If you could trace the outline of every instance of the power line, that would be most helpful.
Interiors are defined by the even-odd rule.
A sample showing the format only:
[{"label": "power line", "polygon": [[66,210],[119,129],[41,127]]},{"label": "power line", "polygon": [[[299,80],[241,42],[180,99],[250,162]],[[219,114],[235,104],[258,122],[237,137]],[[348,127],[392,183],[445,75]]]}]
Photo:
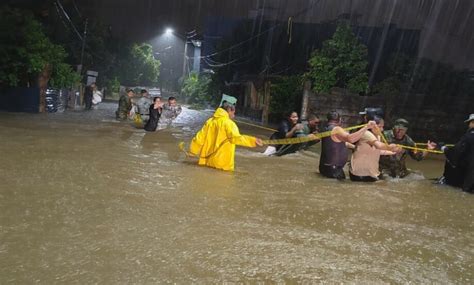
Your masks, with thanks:
[{"label": "power line", "polygon": [[72,27],[76,34],[82,42],[83,38],[82,37],[75,26],[72,22],[69,16],[62,5],[59,1],[60,0],[58,0],[54,2],[56,3],[54,4],[58,5],[61,10]]},{"label": "power line", "polygon": [[[72,21],[67,13],[64,8],[59,1],[60,0],[58,0],[54,2],[54,3],[59,16],[61,19],[64,25],[67,27],[67,26],[63,19],[59,10],[60,7],[62,12],[62,13],[66,18],[72,27],[75,32],[76,36],[78,37],[81,42],[83,42],[83,38],[80,34]],[[101,60],[103,60],[105,59],[94,52],[93,52],[91,47],[86,43],[85,46],[90,54]]]},{"label": "power line", "polygon": [[[263,35],[274,29],[279,26],[283,25],[283,23],[278,23],[262,32],[245,40],[230,47],[217,52],[213,53],[212,54],[198,57],[196,58],[208,58],[224,52],[232,49],[250,41]],[[290,18],[296,18],[307,12],[317,4],[321,1],[319,0],[313,0],[311,4],[306,7],[302,9],[294,15],[289,17]],[[195,57],[191,57],[189,58],[193,58]]]}]

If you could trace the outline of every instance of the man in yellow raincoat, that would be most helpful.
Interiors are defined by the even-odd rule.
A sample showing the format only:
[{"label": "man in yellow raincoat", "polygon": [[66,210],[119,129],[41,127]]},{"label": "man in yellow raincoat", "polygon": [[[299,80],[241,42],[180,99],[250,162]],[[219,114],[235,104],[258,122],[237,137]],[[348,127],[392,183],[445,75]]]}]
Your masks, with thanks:
[{"label": "man in yellow raincoat", "polygon": [[199,157],[199,165],[204,165],[218,169],[229,171],[234,171],[234,165],[235,145],[250,147],[262,146],[262,141],[258,138],[253,137],[240,134],[239,130],[233,119],[235,115],[235,106],[227,101],[223,101],[222,105],[217,109],[212,117],[208,119],[200,131],[196,134],[191,143],[190,148],[190,153]]}]

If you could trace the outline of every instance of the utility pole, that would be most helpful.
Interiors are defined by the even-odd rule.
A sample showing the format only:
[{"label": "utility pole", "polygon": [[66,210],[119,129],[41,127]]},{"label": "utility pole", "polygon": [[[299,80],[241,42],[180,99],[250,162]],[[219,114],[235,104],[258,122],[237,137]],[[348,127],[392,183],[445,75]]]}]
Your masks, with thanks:
[{"label": "utility pole", "polygon": [[79,70],[82,75],[83,60],[85,45],[86,40],[87,32],[88,19],[86,19],[85,24],[83,36],[82,43],[81,57],[80,66],[80,70]]},{"label": "utility pole", "polygon": [[184,49],[184,53],[183,70],[183,81],[185,78],[186,74],[187,58],[187,50],[188,38],[186,34],[185,38]]}]

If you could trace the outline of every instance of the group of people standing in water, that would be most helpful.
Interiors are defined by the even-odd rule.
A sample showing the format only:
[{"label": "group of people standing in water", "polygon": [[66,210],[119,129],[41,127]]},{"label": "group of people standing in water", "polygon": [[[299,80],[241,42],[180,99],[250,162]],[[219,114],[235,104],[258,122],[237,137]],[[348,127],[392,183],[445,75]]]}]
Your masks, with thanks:
[{"label": "group of people standing in water", "polygon": [[[350,153],[349,172],[349,177],[352,181],[369,182],[374,182],[386,176],[402,178],[410,173],[405,161],[408,156],[417,161],[423,160],[431,150],[442,149],[447,157],[444,175],[440,182],[459,187],[468,192],[474,192],[474,113],[465,122],[469,124],[469,130],[456,145],[449,147],[429,141],[425,144],[427,148],[419,149],[417,145],[407,134],[409,123],[406,119],[400,118],[394,121],[392,129],[384,131],[383,109],[379,108],[365,108],[360,114],[364,120],[359,129],[353,132],[349,132],[342,127],[342,117],[338,112],[332,111],[327,114],[327,122],[321,129],[319,117],[313,114],[309,115],[307,123],[300,123],[297,112],[290,112],[280,124],[278,130],[270,137],[270,141],[281,139],[289,139],[301,137],[309,137],[304,143],[295,143],[269,145],[263,154],[278,156],[293,152],[321,141],[321,153],[319,165],[319,173],[327,178],[345,179],[346,175],[344,169]],[[250,147],[262,146],[265,142],[258,138],[249,136],[241,135],[237,126],[233,120],[235,113],[235,104],[223,101],[212,117],[205,124],[192,140],[189,154],[200,157],[198,164],[224,170],[234,170],[234,159],[235,145]]]},{"label": "group of people standing in water", "polygon": [[128,89],[125,94],[120,97],[117,111],[116,112],[116,119],[121,120],[133,119],[136,123],[137,127],[142,127],[147,131],[155,131],[162,116],[167,122],[171,122],[173,120],[181,113],[182,109],[180,105],[178,105],[175,97],[169,97],[166,103],[162,102],[160,96],[151,97],[149,93],[146,89],[141,89],[139,98],[133,102],[132,100],[136,95],[134,89]]}]

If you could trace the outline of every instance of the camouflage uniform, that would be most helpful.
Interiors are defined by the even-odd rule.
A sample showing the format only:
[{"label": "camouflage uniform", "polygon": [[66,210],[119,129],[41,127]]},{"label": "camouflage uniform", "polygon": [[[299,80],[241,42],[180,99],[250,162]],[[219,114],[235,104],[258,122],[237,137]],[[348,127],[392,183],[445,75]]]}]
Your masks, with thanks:
[{"label": "camouflage uniform", "polygon": [[151,98],[142,96],[139,100],[137,100],[136,104],[137,108],[137,112],[141,115],[143,121],[147,121],[149,118],[149,108],[152,103],[153,105],[153,102]]},{"label": "camouflage uniform", "polygon": [[[380,169],[382,173],[389,175],[392,177],[398,177],[402,178],[406,176],[410,173],[406,166],[406,159],[408,154],[415,160],[420,162],[423,158],[423,152],[418,151],[403,149],[401,153],[397,153],[396,155],[388,156],[380,156]],[[399,140],[396,139],[392,130],[387,130],[389,131],[384,131],[384,135],[388,143],[389,144],[393,143],[412,147],[416,147],[415,142],[407,135],[404,136],[403,139]]]},{"label": "camouflage uniform", "polygon": [[116,118],[120,120],[126,120],[128,117],[128,115],[132,107],[131,99],[128,97],[129,96],[125,94],[121,96],[119,100],[118,110],[116,112]]},{"label": "camouflage uniform", "polygon": [[170,106],[169,103],[165,103],[163,106],[163,115],[162,117],[166,119],[166,121],[170,122],[176,118],[182,111],[182,109],[180,105]]}]

